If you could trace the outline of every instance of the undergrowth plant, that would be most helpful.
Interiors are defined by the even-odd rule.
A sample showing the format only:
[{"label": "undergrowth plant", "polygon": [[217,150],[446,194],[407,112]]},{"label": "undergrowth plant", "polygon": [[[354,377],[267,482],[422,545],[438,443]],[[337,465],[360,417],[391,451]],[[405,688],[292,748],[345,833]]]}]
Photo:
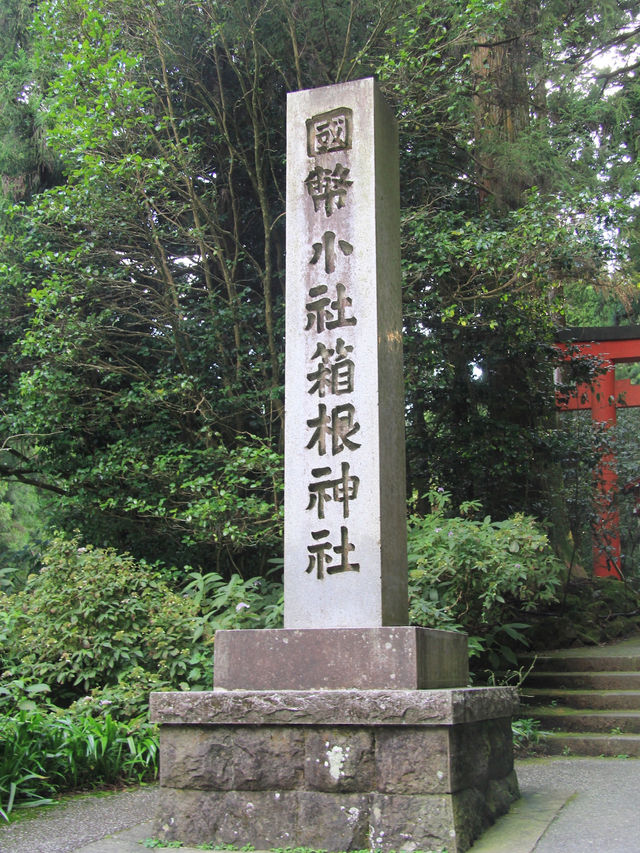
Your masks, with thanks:
[{"label": "undergrowth plant", "polygon": [[[198,604],[191,598],[170,589],[160,572],[143,562],[107,549],[84,547],[75,539],[55,537],[43,554],[41,571],[29,577],[26,587],[15,595],[0,595],[0,651],[4,664],[3,683],[21,678],[27,686],[40,683],[48,685],[52,702],[63,707],[97,690],[132,684],[139,686],[144,694],[151,688],[205,685],[208,679],[212,654],[212,633],[198,614]],[[140,713],[146,704],[145,694],[137,708],[128,703],[127,714]]]},{"label": "undergrowth plant", "polygon": [[512,732],[514,749],[521,755],[527,753],[533,752],[541,744],[542,738],[545,733],[541,730],[539,721],[531,718],[516,718],[512,720]]},{"label": "undergrowth plant", "polygon": [[51,797],[62,791],[97,788],[115,784],[136,784],[155,778],[157,772],[158,750],[156,730],[144,717],[135,718],[126,723],[114,720],[109,714],[97,718],[52,708],[21,710],[12,715],[0,716],[0,816],[7,821],[14,808],[42,805],[51,801]]},{"label": "undergrowth plant", "polygon": [[276,627],[282,624],[282,584],[272,577],[243,579],[235,573],[228,581],[215,572],[201,573],[192,569],[183,588],[170,588],[168,577],[146,563],[108,549],[85,547],[76,539],[54,538],[42,555],[42,571],[30,575],[23,590],[13,594],[0,593],[0,813],[6,820],[15,807],[46,803],[56,792],[153,778],[157,770],[157,742],[154,728],[145,721],[150,691],[161,689],[206,689],[211,687],[214,631],[220,628],[247,627]]},{"label": "undergrowth plant", "polygon": [[476,518],[481,508],[476,502],[462,504],[459,516],[447,517],[451,496],[441,488],[429,493],[433,512],[423,516],[414,514],[410,517],[408,547],[411,622],[418,625],[464,631],[469,634],[470,655],[484,657],[492,669],[518,664],[514,648],[527,646],[528,613],[533,620],[536,611],[555,602],[566,571],[563,563],[554,555],[546,535],[534,518],[518,514],[497,523],[487,516]]},{"label": "undergrowth plant", "polygon": [[[279,571],[279,564],[269,571],[266,577],[242,578],[237,574],[233,574],[230,579],[226,580],[216,572],[203,573],[191,570],[188,575],[189,582],[183,591],[197,604],[202,620],[202,631],[207,625],[210,630],[244,628],[282,628],[284,600],[282,583],[276,575]],[[280,564],[282,560],[274,560],[270,562]]]}]

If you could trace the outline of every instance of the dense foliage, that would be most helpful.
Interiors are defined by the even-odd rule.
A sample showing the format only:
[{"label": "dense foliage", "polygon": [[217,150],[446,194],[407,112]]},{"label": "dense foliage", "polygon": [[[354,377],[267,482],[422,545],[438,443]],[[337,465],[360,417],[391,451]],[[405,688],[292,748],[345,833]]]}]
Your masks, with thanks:
[{"label": "dense foliage", "polygon": [[0,817],[7,818],[14,808],[42,804],[61,791],[154,779],[157,769],[157,731],[146,719],[150,690],[211,688],[214,631],[221,627],[278,627],[282,621],[282,584],[263,578],[243,580],[235,573],[227,582],[217,573],[190,572],[186,586],[180,595],[168,587],[171,576],[129,556],[55,537],[43,554],[41,570],[30,575],[23,590],[0,596]]},{"label": "dense foliage", "polygon": [[192,601],[171,591],[155,570],[130,558],[88,547],[79,547],[78,542],[55,539],[44,554],[41,572],[31,576],[24,590],[12,596],[3,596],[2,607],[6,624],[2,655],[7,670],[14,661],[16,675],[27,681],[45,682],[54,688],[57,703],[66,705],[95,687],[131,680],[131,671],[141,664],[156,676],[158,684],[174,684],[190,675],[196,683],[205,680],[192,657],[191,642],[195,629],[196,609]]},{"label": "dense foliage", "polygon": [[52,802],[51,797],[62,791],[95,788],[116,784],[136,784],[154,778],[157,771],[158,744],[154,728],[141,717],[125,723],[114,721],[108,714],[100,718],[46,709],[21,710],[13,715],[0,717],[0,817],[8,820],[14,808],[45,805]]},{"label": "dense foliage", "polygon": [[192,569],[182,592],[173,591],[168,584],[172,577],[133,557],[55,537],[44,552],[40,572],[30,575],[25,588],[14,594],[0,594],[0,658],[3,668],[0,689],[0,711],[33,708],[33,700],[42,692],[57,706],[66,707],[75,702],[97,714],[107,710],[115,717],[135,716],[145,710],[150,689],[205,689],[210,686],[214,630],[227,627],[279,627],[282,619],[282,589],[279,583],[263,578],[243,580],[236,574],[227,581],[215,573],[202,574]]},{"label": "dense foliage", "polygon": [[451,496],[443,490],[431,495],[434,511],[425,516],[412,515],[409,528],[409,563],[411,619],[414,624],[461,630],[468,634],[472,659],[472,667],[477,668],[487,662],[494,670],[517,664],[517,651],[522,652],[529,644],[526,635],[531,624],[522,619],[539,619],[539,613],[558,601],[567,568],[553,553],[547,537],[532,518],[520,514],[496,523],[488,516],[477,518],[482,508],[475,502],[462,504],[460,515],[450,518],[445,515]]},{"label": "dense foliage", "polygon": [[549,483],[564,451],[549,437],[553,419],[553,325],[586,294],[607,293],[618,320],[634,316],[633,282],[637,276],[637,142],[636,9],[631,1],[553,3],[434,0],[416,5],[403,0],[307,3],[249,0],[131,4],[130,0],[43,0],[34,15],[26,0],[2,0],[3,31],[0,82],[8,96],[0,124],[2,242],[0,246],[0,474],[51,495],[45,515],[60,528],[148,560],[248,576],[264,573],[281,540],[284,111],[286,91],[376,73],[399,118],[401,137],[408,450],[410,483],[423,495],[432,485],[445,485],[458,503],[476,499],[498,520],[518,511],[550,516]]}]

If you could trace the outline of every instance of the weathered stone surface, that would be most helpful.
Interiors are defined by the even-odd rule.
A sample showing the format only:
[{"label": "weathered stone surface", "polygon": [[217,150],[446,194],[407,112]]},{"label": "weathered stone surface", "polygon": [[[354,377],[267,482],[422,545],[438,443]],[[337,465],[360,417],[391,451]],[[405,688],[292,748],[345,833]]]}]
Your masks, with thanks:
[{"label": "weathered stone surface", "polygon": [[457,692],[452,701],[455,706],[451,718],[451,723],[469,723],[482,720],[511,717],[518,713],[520,704],[517,688],[507,687],[481,688],[471,688],[466,691]]},{"label": "weathered stone surface", "polygon": [[446,850],[450,853],[463,853],[494,819],[508,810],[509,804],[518,797],[517,782],[513,773],[507,779],[492,782],[488,793],[472,788],[453,794],[395,795],[376,793],[359,794],[310,791],[288,792],[222,792],[179,790],[162,787],[160,809],[153,833],[164,841],[178,840],[193,845],[209,842],[239,846],[250,844],[259,849],[299,846],[331,851],[373,848],[385,851]]},{"label": "weathered stone surface", "polygon": [[374,739],[371,731],[353,727],[347,727],[340,729],[315,729],[307,733],[306,742],[305,771],[305,786],[310,789],[330,792],[349,791],[365,792],[374,789],[376,785],[376,765],[374,757]]},{"label": "weathered stone surface", "polygon": [[490,815],[492,822],[500,816],[506,813],[509,809],[511,804],[520,798],[520,790],[515,770],[512,770],[508,775],[500,779],[495,779],[490,781],[487,787],[483,792],[483,797]]},{"label": "weathered stone surface", "polygon": [[451,801],[453,812],[453,825],[455,833],[455,851],[466,851],[473,843],[492,822],[492,818],[481,790],[474,788],[469,788],[452,795]]},{"label": "weathered stone surface", "polygon": [[466,635],[454,632],[404,626],[367,628],[244,630],[217,631],[216,636],[214,663],[214,687],[223,689],[266,690],[347,689],[433,689],[466,687],[468,679],[468,655]]},{"label": "weathered stone surface", "polygon": [[482,796],[485,807],[489,816],[489,823],[491,823],[500,816],[506,813],[509,809],[510,805],[520,797],[520,791],[516,773],[513,769],[509,774],[502,778],[490,780],[487,785],[482,791]]},{"label": "weathered stone surface", "polygon": [[451,783],[449,761],[449,729],[442,727],[385,727],[376,732],[376,760],[379,791],[386,793],[403,794],[448,793],[451,789]]},{"label": "weathered stone surface", "polygon": [[291,839],[297,837],[298,827],[298,794],[294,792],[281,792],[277,791],[265,792],[252,791],[250,792],[232,792],[222,798],[220,806],[224,813],[216,838],[220,841],[229,839],[228,843],[243,845],[250,844],[262,850],[291,844]]},{"label": "weathered stone surface", "polygon": [[490,741],[490,760],[488,770],[489,779],[500,779],[512,773],[514,767],[513,748],[513,738],[511,722],[511,717],[487,721]]},{"label": "weathered stone surface", "polygon": [[418,850],[445,850],[449,853],[464,853],[495,819],[506,812],[511,803],[520,796],[514,772],[504,779],[490,783],[490,791],[473,788],[469,788],[450,794],[397,795],[372,794],[371,807],[371,845],[385,850],[413,851]]},{"label": "weathered stone surface", "polygon": [[166,728],[160,740],[160,784],[167,787],[224,790],[229,790],[234,787],[233,746],[232,738],[225,729],[199,726]]},{"label": "weathered stone surface", "polygon": [[378,794],[373,793],[371,800],[371,846],[384,850],[409,851],[419,850],[423,851],[440,850],[444,848],[451,853],[458,853],[459,849],[456,844],[453,808],[451,795],[426,794],[413,796]]},{"label": "weathered stone surface", "polygon": [[494,688],[464,688],[448,690],[286,691],[224,691],[152,693],[150,697],[151,721],[161,724],[278,725],[449,725],[486,719],[512,717],[520,708],[516,688],[498,687]]},{"label": "weathered stone surface", "polygon": [[494,720],[489,720],[472,724],[454,726],[451,731],[450,744],[451,791],[486,785],[487,780],[503,778],[513,771],[513,759],[511,717]]},{"label": "weathered stone surface", "polygon": [[299,807],[297,845],[318,850],[340,851],[351,850],[362,850],[368,847],[370,796],[346,793],[338,794],[319,792],[301,792],[299,796]]},{"label": "weathered stone surface", "polygon": [[451,777],[451,792],[484,785],[489,777],[489,767],[491,759],[491,743],[489,725],[492,721],[485,721],[466,725],[460,724],[451,728],[449,741]]},{"label": "weathered stone surface", "polygon": [[376,732],[376,759],[380,790],[389,793],[410,794],[433,793],[451,793],[469,788],[486,786],[488,779],[501,779],[513,770],[513,757],[510,718],[491,720],[470,724],[461,724],[451,727],[385,727]]},{"label": "weathered stone surface", "polygon": [[[330,850],[366,848],[368,826],[372,827],[371,845],[384,850],[442,850],[461,853],[518,795],[512,755],[509,713],[516,707],[513,690],[506,688],[477,688],[447,691],[350,691],[250,693],[220,691],[204,695],[180,694],[177,705],[169,701],[167,719],[161,729],[161,787],[165,793],[160,837],[196,842],[251,844],[258,848],[301,846]],[[473,715],[477,713],[502,711],[504,716],[462,722]],[[191,722],[177,724],[176,711],[187,708]],[[195,723],[194,712],[203,708],[205,720]],[[268,710],[262,726],[257,713],[260,708]],[[168,694],[156,694],[156,698],[167,699]]]},{"label": "weathered stone surface", "polygon": [[[398,154],[396,121],[372,78],[287,95],[287,268],[285,418],[285,628],[370,627],[408,623],[401,298]],[[334,383],[326,379],[334,367],[341,372]]]},{"label": "weathered stone surface", "polygon": [[155,823],[154,834],[164,841],[179,840],[188,845],[195,845],[213,841],[221,845],[226,844],[241,845],[250,844],[262,850],[278,847],[296,846],[298,811],[298,794],[294,792],[223,792],[182,790],[162,787],[160,796],[159,815]]},{"label": "weathered stone surface", "polygon": [[304,733],[300,728],[286,727],[259,727],[185,726],[164,729],[160,749],[161,784],[168,787],[210,790],[284,790],[296,787],[303,773],[304,761]]},{"label": "weathered stone surface", "polygon": [[304,772],[304,731],[295,727],[286,727],[258,728],[248,727],[242,729],[243,736],[235,740],[234,776],[235,786],[238,790],[268,790],[289,789],[299,786]]},{"label": "weathered stone surface", "polygon": [[456,850],[466,851],[473,843],[498,817],[507,812],[511,804],[520,797],[515,771],[508,776],[501,780],[490,781],[487,786],[482,788],[468,788],[452,795],[453,819],[456,836]]},{"label": "weathered stone surface", "polygon": [[224,794],[213,794],[196,791],[167,788],[161,785],[159,793],[158,811],[154,824],[154,836],[165,841],[179,840],[188,843],[201,843],[205,839],[212,838],[216,836],[223,814],[219,804]]},{"label": "weathered stone surface", "polygon": [[447,851],[451,853],[463,853],[494,819],[508,809],[509,804],[517,797],[517,785],[510,779],[494,782],[490,800],[478,789],[470,789],[454,794],[401,795],[338,793],[312,791],[290,792],[207,792],[161,788],[160,816],[154,825],[154,835],[165,841],[177,840],[193,845],[209,842],[239,846],[250,844],[259,849],[299,846],[330,851],[361,850],[369,847],[386,851]]}]

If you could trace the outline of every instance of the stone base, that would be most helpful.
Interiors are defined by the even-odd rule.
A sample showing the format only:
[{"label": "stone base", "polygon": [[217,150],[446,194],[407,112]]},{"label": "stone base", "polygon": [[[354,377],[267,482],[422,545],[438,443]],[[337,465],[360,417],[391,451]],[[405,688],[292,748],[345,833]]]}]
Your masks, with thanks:
[{"label": "stone base", "polygon": [[369,849],[461,853],[519,796],[514,770],[510,721],[518,706],[517,692],[511,688],[463,688],[451,690],[403,691],[216,691],[200,693],[156,693],[151,696],[151,719],[160,724],[161,811],[154,832],[161,840],[181,840],[187,844],[252,845],[258,849],[301,847],[332,851]]},{"label": "stone base", "polygon": [[254,690],[300,690],[325,689],[338,690],[395,689],[404,690],[449,688],[464,686],[468,683],[468,660],[467,635],[456,632],[404,626],[361,628],[241,630],[216,631],[214,659],[214,688]]}]

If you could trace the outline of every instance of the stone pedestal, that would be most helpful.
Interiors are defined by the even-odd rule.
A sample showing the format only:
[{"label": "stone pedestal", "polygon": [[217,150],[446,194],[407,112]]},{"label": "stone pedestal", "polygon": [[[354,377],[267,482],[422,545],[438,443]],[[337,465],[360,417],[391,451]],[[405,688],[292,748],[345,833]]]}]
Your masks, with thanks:
[{"label": "stone pedestal", "polygon": [[154,835],[166,840],[178,839],[186,843],[251,844],[258,849],[303,846],[318,850],[341,851],[368,849],[460,853],[519,796],[513,765],[510,722],[519,702],[513,688],[462,688],[446,690],[215,691],[199,693],[154,693],[151,698],[151,718],[161,726],[161,809]]},{"label": "stone pedestal", "polygon": [[468,649],[467,636],[460,633],[409,626],[394,627],[313,629],[233,630],[218,631],[215,638],[214,683],[216,688],[253,690],[370,689],[427,689],[465,686],[468,682]]}]

